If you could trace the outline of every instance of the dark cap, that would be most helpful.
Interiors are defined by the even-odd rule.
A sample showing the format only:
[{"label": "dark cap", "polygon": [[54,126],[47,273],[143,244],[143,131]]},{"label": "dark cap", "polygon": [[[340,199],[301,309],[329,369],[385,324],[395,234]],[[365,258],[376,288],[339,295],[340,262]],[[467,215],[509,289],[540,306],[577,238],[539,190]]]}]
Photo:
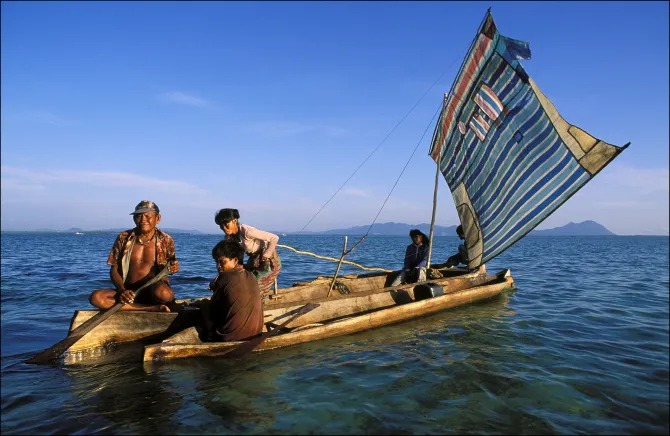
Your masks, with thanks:
[{"label": "dark cap", "polygon": [[234,219],[239,219],[240,217],[238,209],[229,208],[219,209],[215,215],[215,223],[219,225],[225,223]]},{"label": "dark cap", "polygon": [[147,213],[148,212],[155,212],[156,214],[160,214],[158,206],[153,202],[148,200],[144,200],[137,204],[134,211],[130,213],[131,215]]}]

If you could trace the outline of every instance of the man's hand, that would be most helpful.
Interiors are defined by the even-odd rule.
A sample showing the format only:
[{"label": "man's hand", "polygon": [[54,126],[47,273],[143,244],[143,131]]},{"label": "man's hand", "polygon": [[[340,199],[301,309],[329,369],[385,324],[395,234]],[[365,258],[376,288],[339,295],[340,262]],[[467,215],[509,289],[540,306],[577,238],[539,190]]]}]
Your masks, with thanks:
[{"label": "man's hand", "polygon": [[179,271],[179,263],[177,259],[175,259],[169,262],[167,267],[168,269],[168,273],[170,274],[177,273],[175,272]]},{"label": "man's hand", "polygon": [[118,300],[118,301],[124,304],[129,304],[133,303],[135,296],[135,292],[128,290],[123,290],[120,294],[117,290]]}]

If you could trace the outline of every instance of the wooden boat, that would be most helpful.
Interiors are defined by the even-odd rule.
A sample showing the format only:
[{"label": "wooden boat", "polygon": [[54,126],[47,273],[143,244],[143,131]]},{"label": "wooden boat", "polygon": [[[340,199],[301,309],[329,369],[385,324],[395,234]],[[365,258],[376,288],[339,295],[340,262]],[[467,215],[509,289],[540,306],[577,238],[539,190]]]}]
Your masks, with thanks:
[{"label": "wooden boat", "polygon": [[[119,311],[103,322],[70,347],[64,358],[65,364],[85,361],[88,356],[98,356],[102,349],[111,345],[132,342],[142,342],[147,343],[164,339],[182,329],[197,324],[200,320],[197,306],[207,299],[178,300],[185,308],[179,312],[169,312]],[[337,300],[353,296],[361,296],[379,301],[388,306],[395,304],[389,293],[407,288],[411,290],[422,283],[392,287],[386,286],[398,272],[390,273],[378,273],[342,276],[336,280],[349,290],[345,293],[333,290],[328,296],[332,277],[319,277],[312,281],[281,290],[277,295],[284,297],[265,300],[264,305],[265,312],[280,310],[315,301]],[[487,274],[485,265],[472,272],[459,268],[440,268],[436,264],[436,268],[444,277],[429,281],[450,291],[468,289],[490,281],[495,277]],[[100,311],[96,310],[80,310],[75,312],[70,324],[69,334]]]},{"label": "wooden boat", "polygon": [[[505,290],[514,288],[514,282],[507,269],[480,285],[464,289],[445,289],[443,295],[431,296],[436,287],[423,285],[396,290],[372,291],[356,295],[315,301],[320,306],[288,323],[282,331],[261,343],[254,351],[261,351],[355,333],[424,316],[451,308],[495,297]],[[203,342],[198,327],[190,327],[156,344],[146,346],[144,350],[144,361],[157,361],[197,356],[224,356],[243,342]],[[302,305],[284,304],[279,307],[267,310],[264,314],[266,328],[275,328],[278,322],[286,315],[298,310]]]},{"label": "wooden boat", "polygon": [[[595,137],[564,119],[521,65],[520,60],[531,58],[528,43],[502,35],[488,10],[450,89],[445,96],[428,153],[436,164],[435,190],[429,240],[433,240],[438,181],[440,173],[449,187],[464,233],[468,270],[474,271],[505,251],[537,226],[601,171],[629,145],[615,146]],[[301,317],[299,323],[314,322],[324,325],[306,328],[300,338],[319,338],[381,325],[388,319],[393,323],[496,295],[502,283],[486,284],[480,270],[472,276],[467,272],[455,270],[436,283],[447,283],[447,295],[416,302],[411,290],[404,295],[397,289],[387,288],[391,279],[390,274],[371,274],[338,278],[337,294],[330,291],[332,279],[321,278],[270,294],[265,302],[269,324],[276,316],[307,301],[323,301],[322,307]],[[70,348],[75,351],[114,342],[155,340],[189,323],[188,315],[157,314],[121,312],[113,315]],[[295,324],[292,331],[278,337],[260,349],[312,339],[296,339],[301,325]],[[98,311],[80,311],[73,318],[71,329]],[[212,346],[193,342],[183,346],[193,350]],[[149,359],[170,355],[163,352],[146,351]],[[152,345],[166,351],[168,345]],[[223,351],[229,345],[219,345]],[[135,326],[132,332],[126,325]]]},{"label": "wooden boat", "polygon": [[[436,164],[433,210],[429,240],[433,240],[438,181],[441,174],[448,186],[454,201],[465,239],[464,250],[468,268],[475,269],[504,252],[549,216],[604,168],[630,144],[620,147],[603,141],[565,120],[524,69],[519,60],[531,58],[528,43],[501,35],[489,10],[483,20],[450,90],[445,96],[428,153]],[[267,339],[258,349],[268,349],[351,333],[413,318],[497,295],[505,287],[513,284],[510,276],[494,282],[419,301],[414,294],[385,291],[368,295],[356,294],[348,298],[325,301],[316,309],[298,318],[289,331]],[[144,355],[146,361],[202,355],[213,356],[227,354],[236,343],[203,344],[191,328],[158,344],[147,346]],[[267,324],[297,306],[287,303],[285,307],[265,311]],[[346,255],[346,240],[342,258]]]}]

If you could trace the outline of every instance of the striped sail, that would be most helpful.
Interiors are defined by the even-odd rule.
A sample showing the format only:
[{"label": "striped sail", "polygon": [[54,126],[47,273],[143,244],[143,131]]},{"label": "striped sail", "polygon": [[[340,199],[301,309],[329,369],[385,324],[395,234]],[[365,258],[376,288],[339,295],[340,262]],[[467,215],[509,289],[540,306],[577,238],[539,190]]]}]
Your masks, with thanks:
[{"label": "striped sail", "polygon": [[530,59],[530,51],[527,43],[502,36],[497,30],[492,15],[488,12],[445,101],[433,138],[429,153],[436,162],[450,188],[465,234],[469,258],[468,268],[476,268],[504,251],[534,228],[581,188],[625,148],[605,143],[563,119],[554,106],[542,93],[520,64],[519,59]]}]

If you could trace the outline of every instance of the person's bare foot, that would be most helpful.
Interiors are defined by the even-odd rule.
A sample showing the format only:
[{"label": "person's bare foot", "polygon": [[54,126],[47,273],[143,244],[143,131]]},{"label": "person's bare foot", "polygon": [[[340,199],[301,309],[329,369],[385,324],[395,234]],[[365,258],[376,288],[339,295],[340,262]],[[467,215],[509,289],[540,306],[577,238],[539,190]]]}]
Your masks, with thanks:
[{"label": "person's bare foot", "polygon": [[164,304],[158,304],[160,305],[150,306],[147,307],[143,310],[154,312],[171,312],[170,308]]}]

